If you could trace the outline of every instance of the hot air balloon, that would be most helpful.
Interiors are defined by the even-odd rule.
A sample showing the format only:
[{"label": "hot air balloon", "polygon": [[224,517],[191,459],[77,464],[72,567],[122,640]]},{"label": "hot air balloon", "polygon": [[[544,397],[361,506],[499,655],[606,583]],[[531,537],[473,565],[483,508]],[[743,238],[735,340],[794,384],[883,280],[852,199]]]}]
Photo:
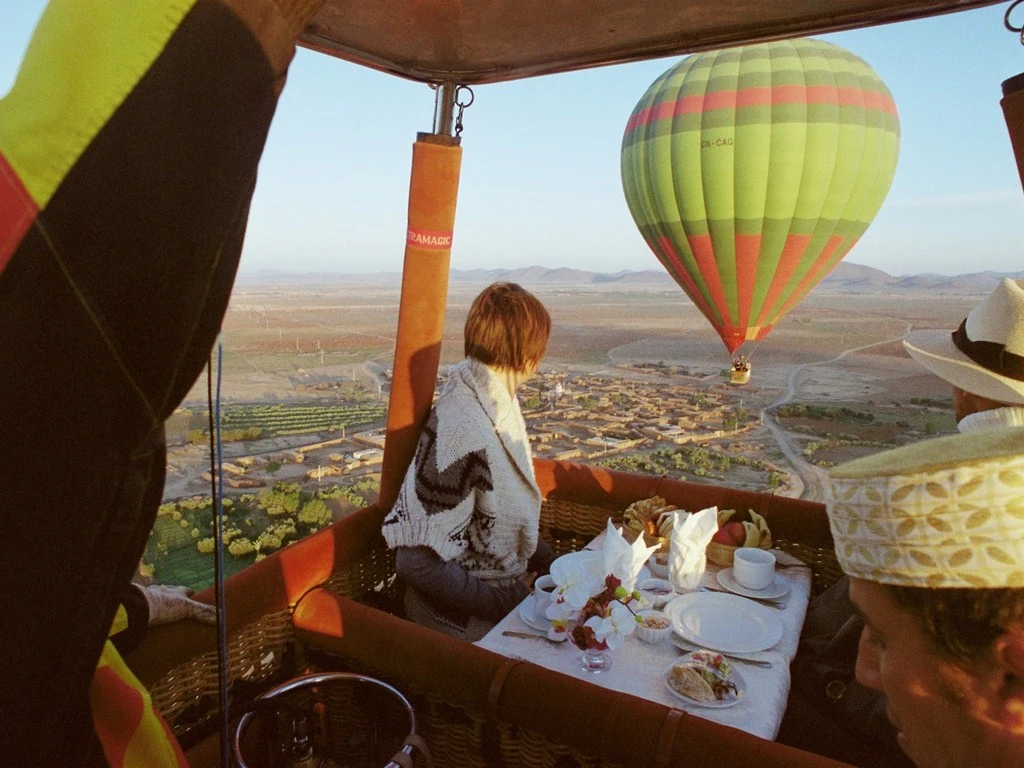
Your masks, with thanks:
[{"label": "hot air balloon", "polygon": [[[759,341],[851,250],[876,215],[891,185],[899,149],[899,120],[891,92],[866,62],[835,44],[800,38],[688,56],[659,77],[640,99],[627,123],[621,149],[622,183],[628,207],[641,233],[656,256],[717,331],[731,354],[747,342]],[[749,355],[739,355],[733,363],[739,381],[749,379]]]}]

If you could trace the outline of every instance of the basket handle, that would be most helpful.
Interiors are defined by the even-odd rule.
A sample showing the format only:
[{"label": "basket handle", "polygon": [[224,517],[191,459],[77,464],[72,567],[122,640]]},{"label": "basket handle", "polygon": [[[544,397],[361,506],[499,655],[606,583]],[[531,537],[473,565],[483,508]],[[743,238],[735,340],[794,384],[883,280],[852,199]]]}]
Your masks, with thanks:
[{"label": "basket handle", "polygon": [[424,758],[426,763],[427,768],[432,768],[433,764],[431,755],[428,747],[424,739],[418,733],[410,733],[403,748],[396,753],[392,758],[388,768],[394,766],[398,768],[414,768],[414,762],[412,756],[411,751],[406,751],[406,748],[414,748],[418,750]]}]

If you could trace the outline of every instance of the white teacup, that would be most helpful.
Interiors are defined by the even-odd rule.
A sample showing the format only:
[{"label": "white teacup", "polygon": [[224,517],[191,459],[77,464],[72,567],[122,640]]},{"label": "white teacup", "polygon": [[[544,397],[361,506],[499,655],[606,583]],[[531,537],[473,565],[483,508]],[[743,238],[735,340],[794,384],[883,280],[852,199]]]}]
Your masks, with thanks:
[{"label": "white teacup", "polygon": [[750,547],[738,548],[734,553],[733,574],[737,582],[742,586],[752,590],[760,590],[769,586],[774,580],[776,560],[773,554],[765,550]]},{"label": "white teacup", "polygon": [[535,598],[534,615],[537,620],[543,622],[549,621],[546,615],[546,610],[548,606],[552,602],[556,584],[553,578],[550,574],[545,574],[537,578],[534,583],[534,594]]}]

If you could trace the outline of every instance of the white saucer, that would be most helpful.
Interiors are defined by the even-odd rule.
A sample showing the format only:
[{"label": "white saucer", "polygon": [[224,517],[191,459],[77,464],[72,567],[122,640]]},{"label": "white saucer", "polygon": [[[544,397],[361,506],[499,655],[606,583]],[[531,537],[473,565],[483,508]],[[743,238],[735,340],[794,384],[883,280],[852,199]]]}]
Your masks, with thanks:
[{"label": "white saucer", "polygon": [[520,603],[518,610],[520,618],[530,627],[546,633],[551,627],[550,621],[546,619],[542,621],[536,617],[535,613],[536,601],[536,596],[532,593]]},{"label": "white saucer", "polygon": [[720,585],[731,592],[745,597],[769,599],[779,598],[787,594],[790,589],[789,582],[776,572],[773,582],[763,589],[759,590],[750,589],[740,584],[735,578],[733,568],[729,567],[718,572],[716,578]]}]

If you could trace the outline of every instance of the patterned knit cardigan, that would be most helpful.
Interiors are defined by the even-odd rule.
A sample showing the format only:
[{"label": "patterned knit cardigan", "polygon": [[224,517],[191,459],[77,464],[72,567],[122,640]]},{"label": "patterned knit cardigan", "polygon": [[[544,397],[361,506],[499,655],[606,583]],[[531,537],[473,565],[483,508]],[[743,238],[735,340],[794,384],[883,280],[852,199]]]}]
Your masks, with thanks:
[{"label": "patterned knit cardigan", "polygon": [[447,382],[431,412],[394,506],[383,522],[382,531],[389,547],[428,546],[445,561],[456,560],[477,577],[492,582],[522,577],[537,545],[541,497],[535,478],[528,439],[519,405],[487,365],[469,357],[451,369]]}]

